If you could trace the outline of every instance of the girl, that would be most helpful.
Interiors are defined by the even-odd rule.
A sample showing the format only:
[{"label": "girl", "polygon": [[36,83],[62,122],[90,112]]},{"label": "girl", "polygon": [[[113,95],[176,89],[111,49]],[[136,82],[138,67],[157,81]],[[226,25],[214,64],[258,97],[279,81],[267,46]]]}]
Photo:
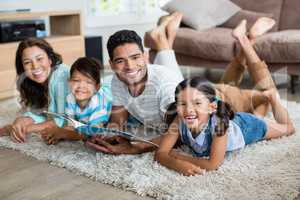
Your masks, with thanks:
[{"label": "girl", "polygon": [[[70,75],[70,79],[69,84],[71,92],[67,97],[66,102],[65,114],[74,119],[90,126],[97,127],[103,127],[104,124],[108,122],[110,113],[112,108],[111,99],[109,99],[100,85],[100,71],[101,67],[100,63],[96,60],[92,58],[83,57],[76,60],[74,64],[71,66]],[[69,130],[75,129],[71,127],[65,127],[66,130],[49,130],[43,134],[43,138],[47,141],[48,144],[56,144],[59,140],[63,139],[76,140],[80,140],[85,138],[85,136]]]},{"label": "girl", "polygon": [[[212,84],[202,81],[197,76],[195,78],[184,80],[177,87],[175,93],[175,102],[177,109],[177,116],[170,126],[168,131],[161,141],[160,146],[155,155],[155,159],[164,166],[179,172],[185,175],[194,175],[202,173],[206,170],[214,170],[218,168],[223,161],[226,152],[242,148],[246,145],[265,139],[277,138],[281,136],[293,134],[295,130],[286,110],[279,102],[278,95],[275,89],[268,90],[263,93],[269,100],[276,122],[264,120],[252,114],[240,112],[234,113],[228,104],[220,100],[216,95],[216,91]],[[179,138],[183,144],[188,145],[195,152],[196,157],[180,154],[172,150]]]}]

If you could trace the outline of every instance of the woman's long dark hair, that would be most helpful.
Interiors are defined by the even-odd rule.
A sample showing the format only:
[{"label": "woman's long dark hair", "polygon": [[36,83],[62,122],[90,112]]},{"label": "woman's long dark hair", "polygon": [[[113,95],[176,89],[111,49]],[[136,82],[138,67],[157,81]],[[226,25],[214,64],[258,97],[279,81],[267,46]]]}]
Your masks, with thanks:
[{"label": "woman's long dark hair", "polygon": [[27,48],[36,46],[45,51],[52,63],[51,68],[53,69],[57,65],[62,63],[62,58],[60,54],[55,53],[53,49],[49,43],[42,39],[38,38],[29,38],[24,40],[20,43],[16,52],[16,57],[15,64],[17,75],[17,88],[20,93],[21,102],[24,106],[38,109],[46,107],[48,104],[48,83],[49,77],[46,83],[41,84],[33,81],[26,77],[25,72],[23,65],[22,58],[23,51]]},{"label": "woman's long dark hair", "polygon": [[176,88],[175,93],[175,102],[169,106],[166,116],[166,123],[169,123],[173,121],[176,115],[175,109],[176,107],[177,97],[179,93],[183,90],[188,87],[194,88],[201,92],[208,98],[209,102],[214,102],[214,100],[217,104],[217,109],[215,114],[217,118],[217,123],[215,127],[215,132],[217,136],[221,136],[225,134],[227,129],[229,126],[229,120],[233,119],[234,115],[234,113],[229,104],[217,98],[215,89],[212,83],[203,80],[203,79],[199,77],[195,77],[190,79],[186,79],[180,83],[179,84]]}]

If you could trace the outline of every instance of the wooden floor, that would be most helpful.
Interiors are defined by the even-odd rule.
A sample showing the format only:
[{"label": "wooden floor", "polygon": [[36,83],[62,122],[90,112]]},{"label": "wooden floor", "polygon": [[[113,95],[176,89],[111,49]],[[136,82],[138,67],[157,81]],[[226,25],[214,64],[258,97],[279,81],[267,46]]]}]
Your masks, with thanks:
[{"label": "wooden floor", "polygon": [[102,184],[94,181],[82,176],[78,176],[70,172],[65,169],[52,166],[45,162],[39,161],[24,155],[19,152],[11,150],[0,148],[0,199],[3,200],[100,200],[104,199],[115,200],[141,200],[152,199],[148,197],[141,197],[131,192],[126,192],[108,185]]}]

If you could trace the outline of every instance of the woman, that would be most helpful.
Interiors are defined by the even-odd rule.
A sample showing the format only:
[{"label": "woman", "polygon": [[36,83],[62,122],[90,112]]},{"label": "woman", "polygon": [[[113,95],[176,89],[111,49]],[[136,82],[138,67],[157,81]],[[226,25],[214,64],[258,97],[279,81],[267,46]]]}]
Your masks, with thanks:
[{"label": "woman", "polygon": [[20,43],[17,50],[15,64],[17,75],[17,88],[20,93],[20,101],[24,110],[28,110],[21,116],[16,118],[12,124],[7,125],[0,129],[0,135],[10,135],[12,140],[15,142],[25,142],[26,134],[30,132],[37,132],[46,128],[52,127],[57,125],[62,126],[64,122],[61,119],[49,120],[44,115],[40,114],[42,110],[47,109],[52,112],[64,113],[65,98],[69,91],[68,87],[69,71],[69,67],[62,63],[62,57],[53,50],[49,43],[42,39],[34,38],[28,38]]}]

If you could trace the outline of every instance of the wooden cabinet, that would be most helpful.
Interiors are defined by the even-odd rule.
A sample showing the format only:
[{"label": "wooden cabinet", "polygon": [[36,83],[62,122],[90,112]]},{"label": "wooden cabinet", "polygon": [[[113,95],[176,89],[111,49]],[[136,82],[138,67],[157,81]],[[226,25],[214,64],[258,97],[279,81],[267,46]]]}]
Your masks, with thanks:
[{"label": "wooden cabinet", "polygon": [[[80,11],[68,11],[64,12],[63,11],[59,12],[35,12],[13,13],[0,13],[0,21],[6,21],[8,20],[13,21],[28,19],[36,19],[45,18],[49,19],[49,36],[44,38],[49,42],[56,52],[62,55],[64,63],[71,65],[77,58],[85,55],[85,51],[83,31],[83,26]],[[17,94],[16,89],[15,91],[16,85],[15,60],[15,55],[19,42],[12,42],[8,43],[0,43],[0,99],[1,99],[13,96]]]}]

